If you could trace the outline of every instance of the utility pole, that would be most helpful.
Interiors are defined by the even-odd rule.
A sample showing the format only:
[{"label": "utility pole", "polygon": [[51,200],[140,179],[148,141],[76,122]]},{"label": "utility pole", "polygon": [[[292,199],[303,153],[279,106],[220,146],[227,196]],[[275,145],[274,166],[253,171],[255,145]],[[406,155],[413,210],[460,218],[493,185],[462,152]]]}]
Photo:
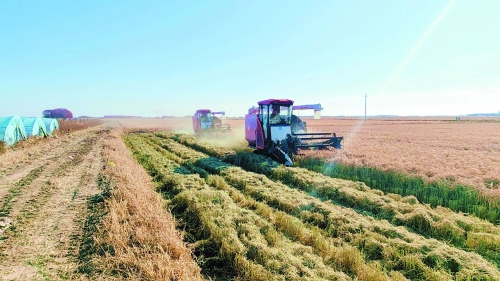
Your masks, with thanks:
[{"label": "utility pole", "polygon": [[365,94],[365,124],[366,122],[366,113],[367,99],[367,94]]}]

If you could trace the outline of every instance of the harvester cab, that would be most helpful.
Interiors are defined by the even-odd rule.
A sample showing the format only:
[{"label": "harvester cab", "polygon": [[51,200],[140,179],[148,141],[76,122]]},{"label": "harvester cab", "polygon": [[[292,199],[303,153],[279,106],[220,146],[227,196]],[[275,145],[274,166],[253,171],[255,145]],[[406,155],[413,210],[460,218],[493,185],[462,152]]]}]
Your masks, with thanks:
[{"label": "harvester cab", "polygon": [[222,118],[226,113],[223,111],[217,112],[213,112],[208,109],[200,109],[195,112],[192,118],[192,122],[193,128],[196,134],[204,134],[221,133],[225,133],[230,132],[230,124],[222,124]]},{"label": "harvester cab", "polygon": [[298,154],[298,150],[312,147],[317,148],[325,148],[330,147],[341,148],[341,142],[344,137],[337,137],[334,132],[330,137],[325,139],[324,134],[316,133],[294,133],[292,129],[292,111],[293,101],[286,99],[270,99],[258,102],[258,107],[253,107],[249,109],[248,113],[245,117],[245,134],[249,147],[254,148],[256,153],[262,153],[287,166],[293,166],[292,158],[294,154]]}]

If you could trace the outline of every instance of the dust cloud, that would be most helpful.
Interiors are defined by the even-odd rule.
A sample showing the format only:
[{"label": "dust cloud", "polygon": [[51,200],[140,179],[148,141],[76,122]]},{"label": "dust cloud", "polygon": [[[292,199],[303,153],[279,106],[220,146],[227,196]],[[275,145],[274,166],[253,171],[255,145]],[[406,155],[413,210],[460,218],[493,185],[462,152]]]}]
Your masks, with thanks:
[{"label": "dust cloud", "polygon": [[196,136],[199,140],[209,143],[213,145],[230,149],[237,151],[242,151],[247,149],[248,143],[245,138],[245,130],[244,126],[239,126],[235,127],[231,126],[231,131],[226,133],[216,133],[208,135]]}]

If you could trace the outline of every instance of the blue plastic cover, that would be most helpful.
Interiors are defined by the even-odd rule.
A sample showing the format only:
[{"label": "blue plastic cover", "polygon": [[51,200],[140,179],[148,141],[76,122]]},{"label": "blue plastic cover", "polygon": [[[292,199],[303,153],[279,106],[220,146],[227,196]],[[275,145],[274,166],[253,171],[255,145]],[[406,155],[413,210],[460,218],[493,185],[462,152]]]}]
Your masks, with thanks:
[{"label": "blue plastic cover", "polygon": [[42,118],[43,121],[45,125],[46,133],[50,135],[54,132],[52,131],[59,129],[59,125],[57,120],[52,118]]},{"label": "blue plastic cover", "polygon": [[6,143],[10,146],[14,145],[17,141],[22,140],[27,138],[25,128],[21,118],[18,116],[10,116],[8,117],[0,117],[0,141],[4,141]]},{"label": "blue plastic cover", "polygon": [[22,120],[25,128],[26,134],[28,137],[33,136],[37,136],[45,137],[47,134],[45,124],[41,118],[31,117],[21,117]]}]

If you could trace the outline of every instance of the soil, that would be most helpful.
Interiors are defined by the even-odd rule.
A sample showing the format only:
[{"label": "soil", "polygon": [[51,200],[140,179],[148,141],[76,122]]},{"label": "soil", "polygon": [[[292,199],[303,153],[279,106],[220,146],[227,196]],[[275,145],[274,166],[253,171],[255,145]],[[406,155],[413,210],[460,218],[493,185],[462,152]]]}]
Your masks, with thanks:
[{"label": "soil", "polygon": [[99,175],[103,165],[102,154],[103,144],[107,131],[99,128],[95,128],[40,140],[35,144],[9,150],[0,156],[0,280],[64,280],[87,279],[84,275],[79,275],[77,272],[80,243],[84,231],[83,227],[87,216],[87,202],[93,196],[102,192],[97,184]]}]

